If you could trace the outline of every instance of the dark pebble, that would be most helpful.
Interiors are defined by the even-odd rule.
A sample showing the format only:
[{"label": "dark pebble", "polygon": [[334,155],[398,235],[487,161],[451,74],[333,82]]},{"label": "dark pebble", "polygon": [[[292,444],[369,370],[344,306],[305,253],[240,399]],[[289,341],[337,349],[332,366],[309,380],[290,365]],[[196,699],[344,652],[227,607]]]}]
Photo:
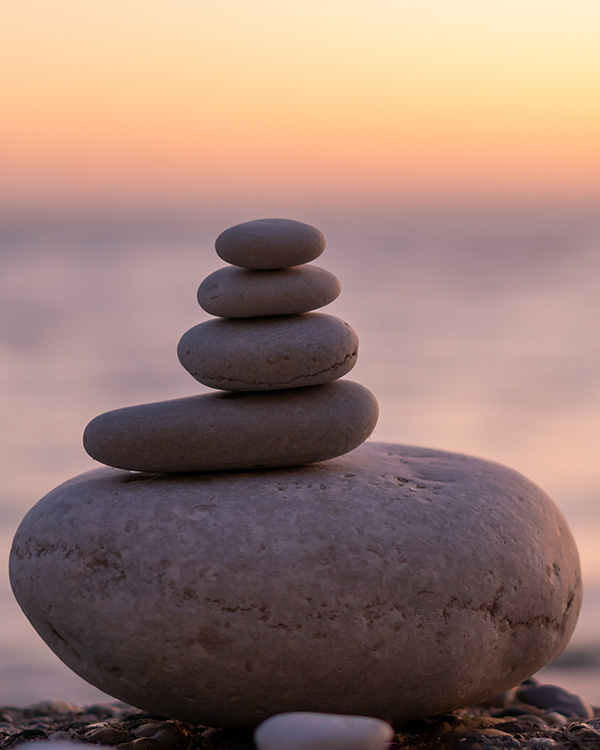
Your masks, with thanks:
[{"label": "dark pebble", "polygon": [[542,715],[544,719],[548,725],[554,727],[558,727],[565,726],[568,722],[567,718],[561,713],[552,711],[553,712],[547,712]]},{"label": "dark pebble", "polygon": [[522,746],[519,740],[515,739],[511,735],[493,730],[485,730],[481,732],[474,734],[459,741],[457,746],[457,750],[490,750],[494,749],[513,750],[519,750]]},{"label": "dark pebble", "polygon": [[11,747],[26,741],[37,739],[46,739],[48,735],[45,731],[37,729],[27,729],[12,735],[8,738],[4,744],[4,747]]},{"label": "dark pebble", "polygon": [[592,740],[596,742],[598,747],[600,747],[600,731],[596,728],[587,723],[576,722],[568,725],[566,729],[571,735],[575,735],[579,740]]},{"label": "dark pebble", "polygon": [[76,730],[84,728],[84,727],[89,730],[97,725],[91,724],[87,721],[72,721],[67,723],[61,722],[56,728],[57,731]]},{"label": "dark pebble", "polygon": [[525,714],[516,719],[511,720],[495,725],[497,729],[513,734],[521,734],[523,735],[532,734],[541,728],[544,730],[548,728],[548,725],[538,716]]},{"label": "dark pebble", "polygon": [[27,707],[23,711],[23,715],[27,717],[46,716],[54,716],[58,714],[72,715],[77,711],[77,707],[70,703],[64,701],[52,700],[42,701]]},{"label": "dark pebble", "polygon": [[517,690],[516,698],[521,701],[548,711],[556,711],[565,715],[565,710],[573,713],[577,718],[590,719],[595,716],[589,703],[579,696],[569,692],[560,687],[552,685],[523,685]]},{"label": "dark pebble", "polygon": [[495,717],[520,717],[524,715],[534,715],[541,714],[542,710],[534,706],[521,703],[499,710],[492,711]]},{"label": "dark pebble", "polygon": [[94,743],[108,745],[118,745],[131,741],[131,736],[130,732],[113,727],[107,726],[101,726],[89,730],[83,734],[82,739]]},{"label": "dark pebble", "polygon": [[133,731],[134,736],[138,738],[144,737],[148,737],[155,740],[165,747],[174,748],[184,745],[187,741],[187,735],[175,721],[167,721],[155,722],[157,721],[144,724]]},{"label": "dark pebble", "polygon": [[100,720],[114,717],[118,715],[118,711],[113,707],[109,705],[103,704],[93,704],[85,707],[85,711],[87,714],[91,714],[95,716]]},{"label": "dark pebble", "polygon": [[519,717],[518,721],[527,723],[535,725],[544,729],[548,727],[547,723],[541,715],[531,714],[524,714]]}]

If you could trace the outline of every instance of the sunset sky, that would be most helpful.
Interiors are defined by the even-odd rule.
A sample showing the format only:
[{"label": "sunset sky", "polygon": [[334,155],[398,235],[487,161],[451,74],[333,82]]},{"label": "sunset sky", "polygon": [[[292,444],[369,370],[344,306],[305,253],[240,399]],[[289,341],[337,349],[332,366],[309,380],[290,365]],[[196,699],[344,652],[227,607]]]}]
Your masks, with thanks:
[{"label": "sunset sky", "polygon": [[525,197],[569,199],[592,198],[600,192],[600,2],[589,0],[275,0],[3,0],[0,27],[0,209],[70,205],[212,201],[252,196],[339,202]]}]

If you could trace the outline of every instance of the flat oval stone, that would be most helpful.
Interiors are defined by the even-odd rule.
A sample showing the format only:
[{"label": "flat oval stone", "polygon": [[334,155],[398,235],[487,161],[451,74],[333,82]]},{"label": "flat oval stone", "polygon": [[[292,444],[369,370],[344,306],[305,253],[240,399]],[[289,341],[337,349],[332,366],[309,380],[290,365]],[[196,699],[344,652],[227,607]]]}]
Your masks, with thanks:
[{"label": "flat oval stone", "polygon": [[394,723],[441,713],[490,699],[535,673],[563,649],[575,626],[582,594],[577,549],[562,514],[539,488],[517,473],[497,464],[458,454],[390,444],[367,443],[343,457],[301,468],[213,474],[147,475],[102,468],[74,478],[48,494],[25,517],[14,539],[9,572],[15,596],[36,630],[62,660],[85,679],[111,695],[151,713],[214,727],[254,726],[276,713],[299,711],[375,716]]},{"label": "flat oval stone", "polygon": [[326,244],[325,238],[319,230],[307,224],[289,219],[271,218],[245,222],[229,228],[219,235],[215,244],[217,253],[224,261],[237,266],[254,269],[280,269],[308,263],[322,254]]},{"label": "flat oval stone", "polygon": [[280,316],[245,319],[222,319],[206,321],[187,331],[180,340],[178,347],[179,361],[196,380],[209,387],[234,391],[254,391],[287,389],[328,383],[348,373],[356,363],[358,352],[358,336],[348,324],[336,317],[320,313],[307,313],[296,316]]},{"label": "flat oval stone", "polygon": [[377,422],[378,408],[375,398],[364,386],[344,380],[325,385],[283,391],[255,393],[212,393],[124,408],[102,414],[91,421],[84,432],[84,448],[94,459],[111,466],[137,471],[158,472],[189,472],[302,465],[335,457],[353,449],[369,437]]},{"label": "flat oval stone", "polygon": [[387,722],[370,717],[304,712],[292,712],[273,716],[259,725],[254,733],[254,742],[259,750],[385,750],[394,734],[394,730]]},{"label": "flat oval stone", "polygon": [[198,290],[198,302],[205,311],[216,316],[228,318],[240,318],[299,314],[325,306],[337,298],[341,289],[339,280],[330,272],[314,266],[302,266],[286,269],[263,271],[250,270],[228,266],[215,271],[202,282]]}]

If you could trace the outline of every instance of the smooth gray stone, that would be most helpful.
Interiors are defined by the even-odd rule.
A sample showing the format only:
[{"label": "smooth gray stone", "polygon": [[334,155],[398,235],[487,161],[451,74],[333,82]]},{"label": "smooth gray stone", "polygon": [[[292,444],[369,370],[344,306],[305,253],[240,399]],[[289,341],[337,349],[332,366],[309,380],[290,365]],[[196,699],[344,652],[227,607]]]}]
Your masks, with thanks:
[{"label": "smooth gray stone", "polygon": [[129,470],[156,472],[188,472],[294,466],[329,459],[354,449],[371,435],[379,416],[376,399],[364,386],[344,379],[331,384],[283,391],[255,393],[213,393],[119,409],[102,414],[91,421],[84,432],[84,447],[93,458],[108,465]]},{"label": "smooth gray stone", "polygon": [[394,734],[392,726],[381,720],[370,717],[304,712],[292,712],[272,716],[258,726],[254,733],[254,741],[258,750],[385,750]]},{"label": "smooth gray stone", "polygon": [[308,263],[322,254],[326,244],[325,238],[319,230],[307,224],[289,219],[271,218],[250,221],[230,227],[219,235],[215,244],[217,253],[224,261],[237,266],[254,269],[280,269]]},{"label": "smooth gray stone", "polygon": [[221,319],[206,321],[187,331],[180,340],[178,347],[179,361],[196,380],[209,387],[233,391],[255,391],[289,389],[326,383],[337,379],[348,373],[355,365],[358,353],[358,336],[348,324],[336,317],[320,313],[307,313],[300,315],[242,319]]},{"label": "smooth gray stone", "polygon": [[394,722],[441,713],[493,698],[537,671],[563,650],[575,626],[582,594],[577,548],[564,518],[545,493],[522,476],[498,464],[458,454],[390,444],[367,443],[343,457],[297,469],[170,476],[137,474],[104,468],[75,477],[48,494],[25,517],[15,537],[9,566],[14,593],[33,626],[63,661],[98,688],[148,712],[211,726],[254,726],[275,713],[303,711],[374,716]]},{"label": "smooth gray stone", "polygon": [[292,315],[306,312],[325,306],[337,298],[341,289],[339,280],[331,273],[323,269],[310,265],[285,269],[266,271],[250,270],[228,266],[215,271],[202,282],[198,290],[198,302],[205,311],[216,316],[228,318],[241,318],[280,315]]}]

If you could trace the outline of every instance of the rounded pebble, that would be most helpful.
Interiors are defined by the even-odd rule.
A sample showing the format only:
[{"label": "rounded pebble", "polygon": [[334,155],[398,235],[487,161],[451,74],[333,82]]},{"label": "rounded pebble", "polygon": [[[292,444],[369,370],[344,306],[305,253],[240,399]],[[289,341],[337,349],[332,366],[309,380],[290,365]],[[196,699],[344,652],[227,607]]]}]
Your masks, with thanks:
[{"label": "rounded pebble", "polygon": [[32,716],[46,716],[58,713],[74,713],[79,709],[74,704],[59,700],[46,700],[28,706],[25,710]]},{"label": "rounded pebble", "polygon": [[124,730],[109,726],[102,726],[87,731],[84,735],[85,740],[93,743],[100,744],[114,745],[131,741],[130,733]]},{"label": "rounded pebble", "polygon": [[162,745],[172,748],[176,748],[181,746],[187,744],[187,739],[185,734],[177,723],[170,721],[155,721],[142,725],[133,731],[134,736],[138,738],[147,737],[157,741]]},{"label": "rounded pebble", "polygon": [[565,726],[568,722],[567,718],[563,714],[554,711],[550,711],[543,714],[543,718],[549,726],[556,727]]},{"label": "rounded pebble", "polygon": [[593,747],[596,748],[600,747],[600,731],[593,726],[587,723],[575,722],[568,725],[568,732],[576,737],[580,741],[593,743]]},{"label": "rounded pebble", "polygon": [[211,388],[235,391],[255,391],[287,389],[323,384],[337,379],[348,373],[356,363],[358,352],[358,337],[350,326],[336,317],[319,313],[307,313],[302,315],[245,319],[241,320],[218,319],[204,322],[187,331],[179,341],[178,354],[181,364],[196,380]]},{"label": "rounded pebble", "polygon": [[269,218],[250,221],[230,227],[219,235],[215,244],[217,253],[222,260],[234,265],[252,269],[280,269],[308,263],[320,256],[325,248],[326,240],[321,232],[308,224],[293,220],[277,218]]},{"label": "rounded pebble", "polygon": [[341,288],[339,280],[330,272],[314,266],[302,266],[294,268],[268,271],[255,271],[232,267],[221,268],[210,275],[200,284],[197,295],[200,306],[208,313],[216,316],[228,318],[242,318],[281,315],[294,315],[320,308],[332,302],[338,297]]},{"label": "rounded pebble", "polygon": [[566,711],[571,712],[565,716],[571,715],[578,718],[591,719],[595,716],[589,703],[579,696],[568,691],[558,686],[545,684],[543,685],[531,685],[521,686],[516,693],[517,699],[541,709],[562,713]]},{"label": "rounded pebble", "polygon": [[377,718],[304,712],[291,712],[274,716],[261,723],[254,732],[254,740],[258,750],[384,750],[394,735],[394,730],[389,724]]},{"label": "rounded pebble", "polygon": [[93,715],[100,719],[104,719],[113,718],[117,716],[119,712],[115,707],[107,704],[93,704],[85,707],[85,713]]},{"label": "rounded pebble", "polygon": [[373,395],[364,387],[347,379],[332,383],[305,388],[255,393],[236,393],[218,392],[123,408],[105,413],[92,420],[85,429],[83,441],[85,449],[92,458],[113,467],[149,472],[186,472],[295,466],[333,458],[354,449],[372,433],[378,419],[378,405]]},{"label": "rounded pebble", "polygon": [[535,737],[533,738],[529,738],[521,747],[528,750],[558,750],[561,746],[549,737]]},{"label": "rounded pebble", "polygon": [[509,468],[468,456],[395,444],[367,443],[341,458],[295,469],[160,476],[99,469],[74,478],[51,492],[29,511],[16,534],[10,558],[10,577],[15,597],[39,634],[65,663],[96,687],[148,712],[213,727],[254,726],[276,713],[303,711],[384,717],[392,723],[442,713],[490,699],[538,670],[562,651],[574,628],[582,599],[577,549],[562,514],[539,488]]}]

